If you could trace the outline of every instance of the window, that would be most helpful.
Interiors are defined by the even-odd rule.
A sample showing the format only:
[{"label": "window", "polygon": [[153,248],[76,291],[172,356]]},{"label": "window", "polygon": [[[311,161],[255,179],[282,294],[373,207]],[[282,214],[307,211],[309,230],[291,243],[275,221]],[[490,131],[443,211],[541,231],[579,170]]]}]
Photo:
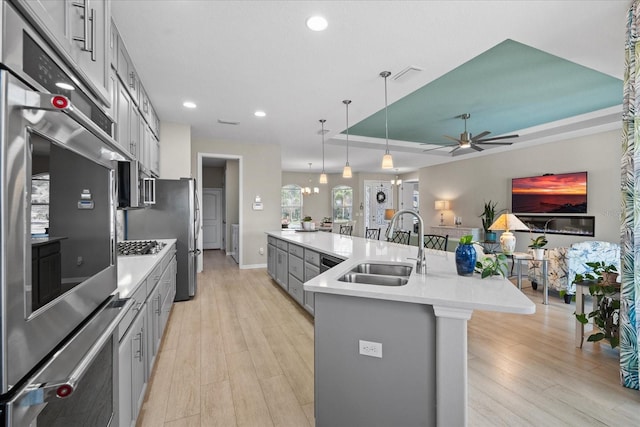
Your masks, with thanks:
[{"label": "window", "polygon": [[334,222],[344,221],[348,221],[352,219],[353,191],[351,187],[345,186],[339,186],[332,189],[332,196],[333,218]]},{"label": "window", "polygon": [[287,224],[298,223],[301,221],[302,209],[302,187],[295,185],[284,185],[281,190],[281,215],[282,225]]},{"label": "window", "polygon": [[34,235],[48,234],[49,222],[49,188],[50,180],[49,173],[43,173],[32,176],[31,208],[31,234]]}]

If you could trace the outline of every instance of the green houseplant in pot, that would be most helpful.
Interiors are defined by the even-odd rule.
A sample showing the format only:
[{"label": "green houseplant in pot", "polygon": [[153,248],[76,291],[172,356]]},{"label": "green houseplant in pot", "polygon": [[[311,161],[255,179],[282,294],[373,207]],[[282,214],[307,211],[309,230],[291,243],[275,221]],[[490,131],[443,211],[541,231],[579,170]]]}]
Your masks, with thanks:
[{"label": "green houseplant in pot", "polygon": [[305,216],[302,221],[302,225],[303,229],[309,231],[313,229],[314,228],[313,225],[312,218],[309,216]]},{"label": "green houseplant in pot", "polygon": [[548,242],[545,235],[544,235],[531,239],[531,243],[527,247],[532,248],[533,252],[533,256],[535,260],[542,260],[544,257],[544,247]]},{"label": "green houseplant in pot", "polygon": [[587,313],[575,314],[576,319],[583,324],[588,323],[591,318],[596,328],[586,341],[595,342],[605,339],[609,342],[612,348],[618,347],[619,341],[620,285],[617,281],[618,272],[616,266],[611,264],[606,264],[601,261],[599,262],[587,262],[586,265],[592,269],[592,272],[583,274],[576,274],[573,283],[589,282],[589,292],[594,300],[593,311]]},{"label": "green houseplant in pot", "polygon": [[481,278],[485,278],[493,276],[502,275],[505,279],[508,270],[507,259],[506,255],[501,253],[488,256],[481,260],[476,263],[476,268],[481,274]]},{"label": "green houseplant in pot", "polygon": [[480,217],[482,221],[484,232],[484,238],[486,242],[496,242],[496,233],[490,230],[489,227],[494,223],[496,211],[495,210],[497,203],[493,203],[490,199],[489,201],[484,203],[484,210]]}]

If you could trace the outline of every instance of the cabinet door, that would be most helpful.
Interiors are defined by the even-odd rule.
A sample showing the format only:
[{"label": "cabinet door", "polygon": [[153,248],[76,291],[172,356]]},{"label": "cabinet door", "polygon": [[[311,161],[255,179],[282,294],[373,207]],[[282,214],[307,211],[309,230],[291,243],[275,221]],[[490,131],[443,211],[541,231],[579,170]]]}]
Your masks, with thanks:
[{"label": "cabinet door", "polygon": [[148,375],[150,375],[156,357],[159,344],[159,340],[161,336],[159,332],[160,304],[161,304],[159,286],[156,286],[154,290],[150,294],[147,300],[147,310],[148,332],[148,340],[147,363]]},{"label": "cabinet door", "polygon": [[123,82],[126,89],[129,93],[134,103],[137,103],[138,99],[138,89],[139,85],[138,76],[133,65],[133,63],[127,51],[122,39],[120,37],[118,44],[118,56],[117,71],[118,75]]},{"label": "cabinet door", "polygon": [[145,308],[143,304],[141,311],[121,341],[119,348],[119,400],[120,426],[129,426],[134,425],[143,401],[146,382],[145,359]]},{"label": "cabinet door", "polygon": [[141,124],[141,118],[138,109],[132,106],[130,113],[130,137],[129,152],[137,159],[139,159],[139,155]]},{"label": "cabinet door", "polygon": [[268,273],[271,277],[271,278],[275,280],[276,278],[276,266],[277,250],[275,246],[276,245],[268,244],[267,253],[268,251],[268,264],[267,262]]},{"label": "cabinet door", "polygon": [[130,145],[130,112],[132,109],[132,104],[131,99],[122,82],[118,81],[117,98],[118,105],[117,106],[117,130],[116,137],[117,141],[123,149],[129,151]]},{"label": "cabinet door", "polygon": [[153,136],[149,139],[151,139],[151,166],[151,172],[157,176],[159,176],[159,158],[160,152],[159,141]]},{"label": "cabinet door", "polygon": [[83,1],[74,1],[70,10],[71,42],[72,40],[71,57],[78,66],[97,87],[104,92],[104,96],[108,96],[109,46],[108,35],[110,31],[110,7],[108,1],[102,0],[85,0]]},{"label": "cabinet door", "polygon": [[282,249],[278,248],[277,250],[276,271],[276,281],[283,289],[288,290],[288,252]]}]

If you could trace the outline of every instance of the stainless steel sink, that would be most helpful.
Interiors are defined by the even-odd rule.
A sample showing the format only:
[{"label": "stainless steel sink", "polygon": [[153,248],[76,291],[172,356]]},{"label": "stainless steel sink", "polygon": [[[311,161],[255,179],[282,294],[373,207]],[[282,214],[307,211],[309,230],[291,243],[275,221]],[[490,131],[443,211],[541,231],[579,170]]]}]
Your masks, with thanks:
[{"label": "stainless steel sink", "polygon": [[354,283],[359,283],[372,285],[391,286],[401,286],[406,285],[408,281],[408,277],[394,276],[375,274],[353,273],[348,273],[337,279],[340,281]]},{"label": "stainless steel sink", "polygon": [[410,276],[413,268],[412,266],[400,264],[390,264],[368,263],[364,263],[356,266],[350,272],[357,273],[361,273],[373,275],[405,276],[406,277]]}]

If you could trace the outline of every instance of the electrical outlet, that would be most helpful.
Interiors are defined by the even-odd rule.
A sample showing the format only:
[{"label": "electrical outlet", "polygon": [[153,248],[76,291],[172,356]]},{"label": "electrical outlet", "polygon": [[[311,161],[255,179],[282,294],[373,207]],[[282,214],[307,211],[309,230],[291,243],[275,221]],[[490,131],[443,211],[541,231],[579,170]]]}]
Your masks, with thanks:
[{"label": "electrical outlet", "polygon": [[264,254],[264,248],[260,247],[259,250],[259,254],[262,255]]},{"label": "electrical outlet", "polygon": [[382,345],[381,343],[359,340],[359,354],[362,355],[380,358],[382,358]]}]

